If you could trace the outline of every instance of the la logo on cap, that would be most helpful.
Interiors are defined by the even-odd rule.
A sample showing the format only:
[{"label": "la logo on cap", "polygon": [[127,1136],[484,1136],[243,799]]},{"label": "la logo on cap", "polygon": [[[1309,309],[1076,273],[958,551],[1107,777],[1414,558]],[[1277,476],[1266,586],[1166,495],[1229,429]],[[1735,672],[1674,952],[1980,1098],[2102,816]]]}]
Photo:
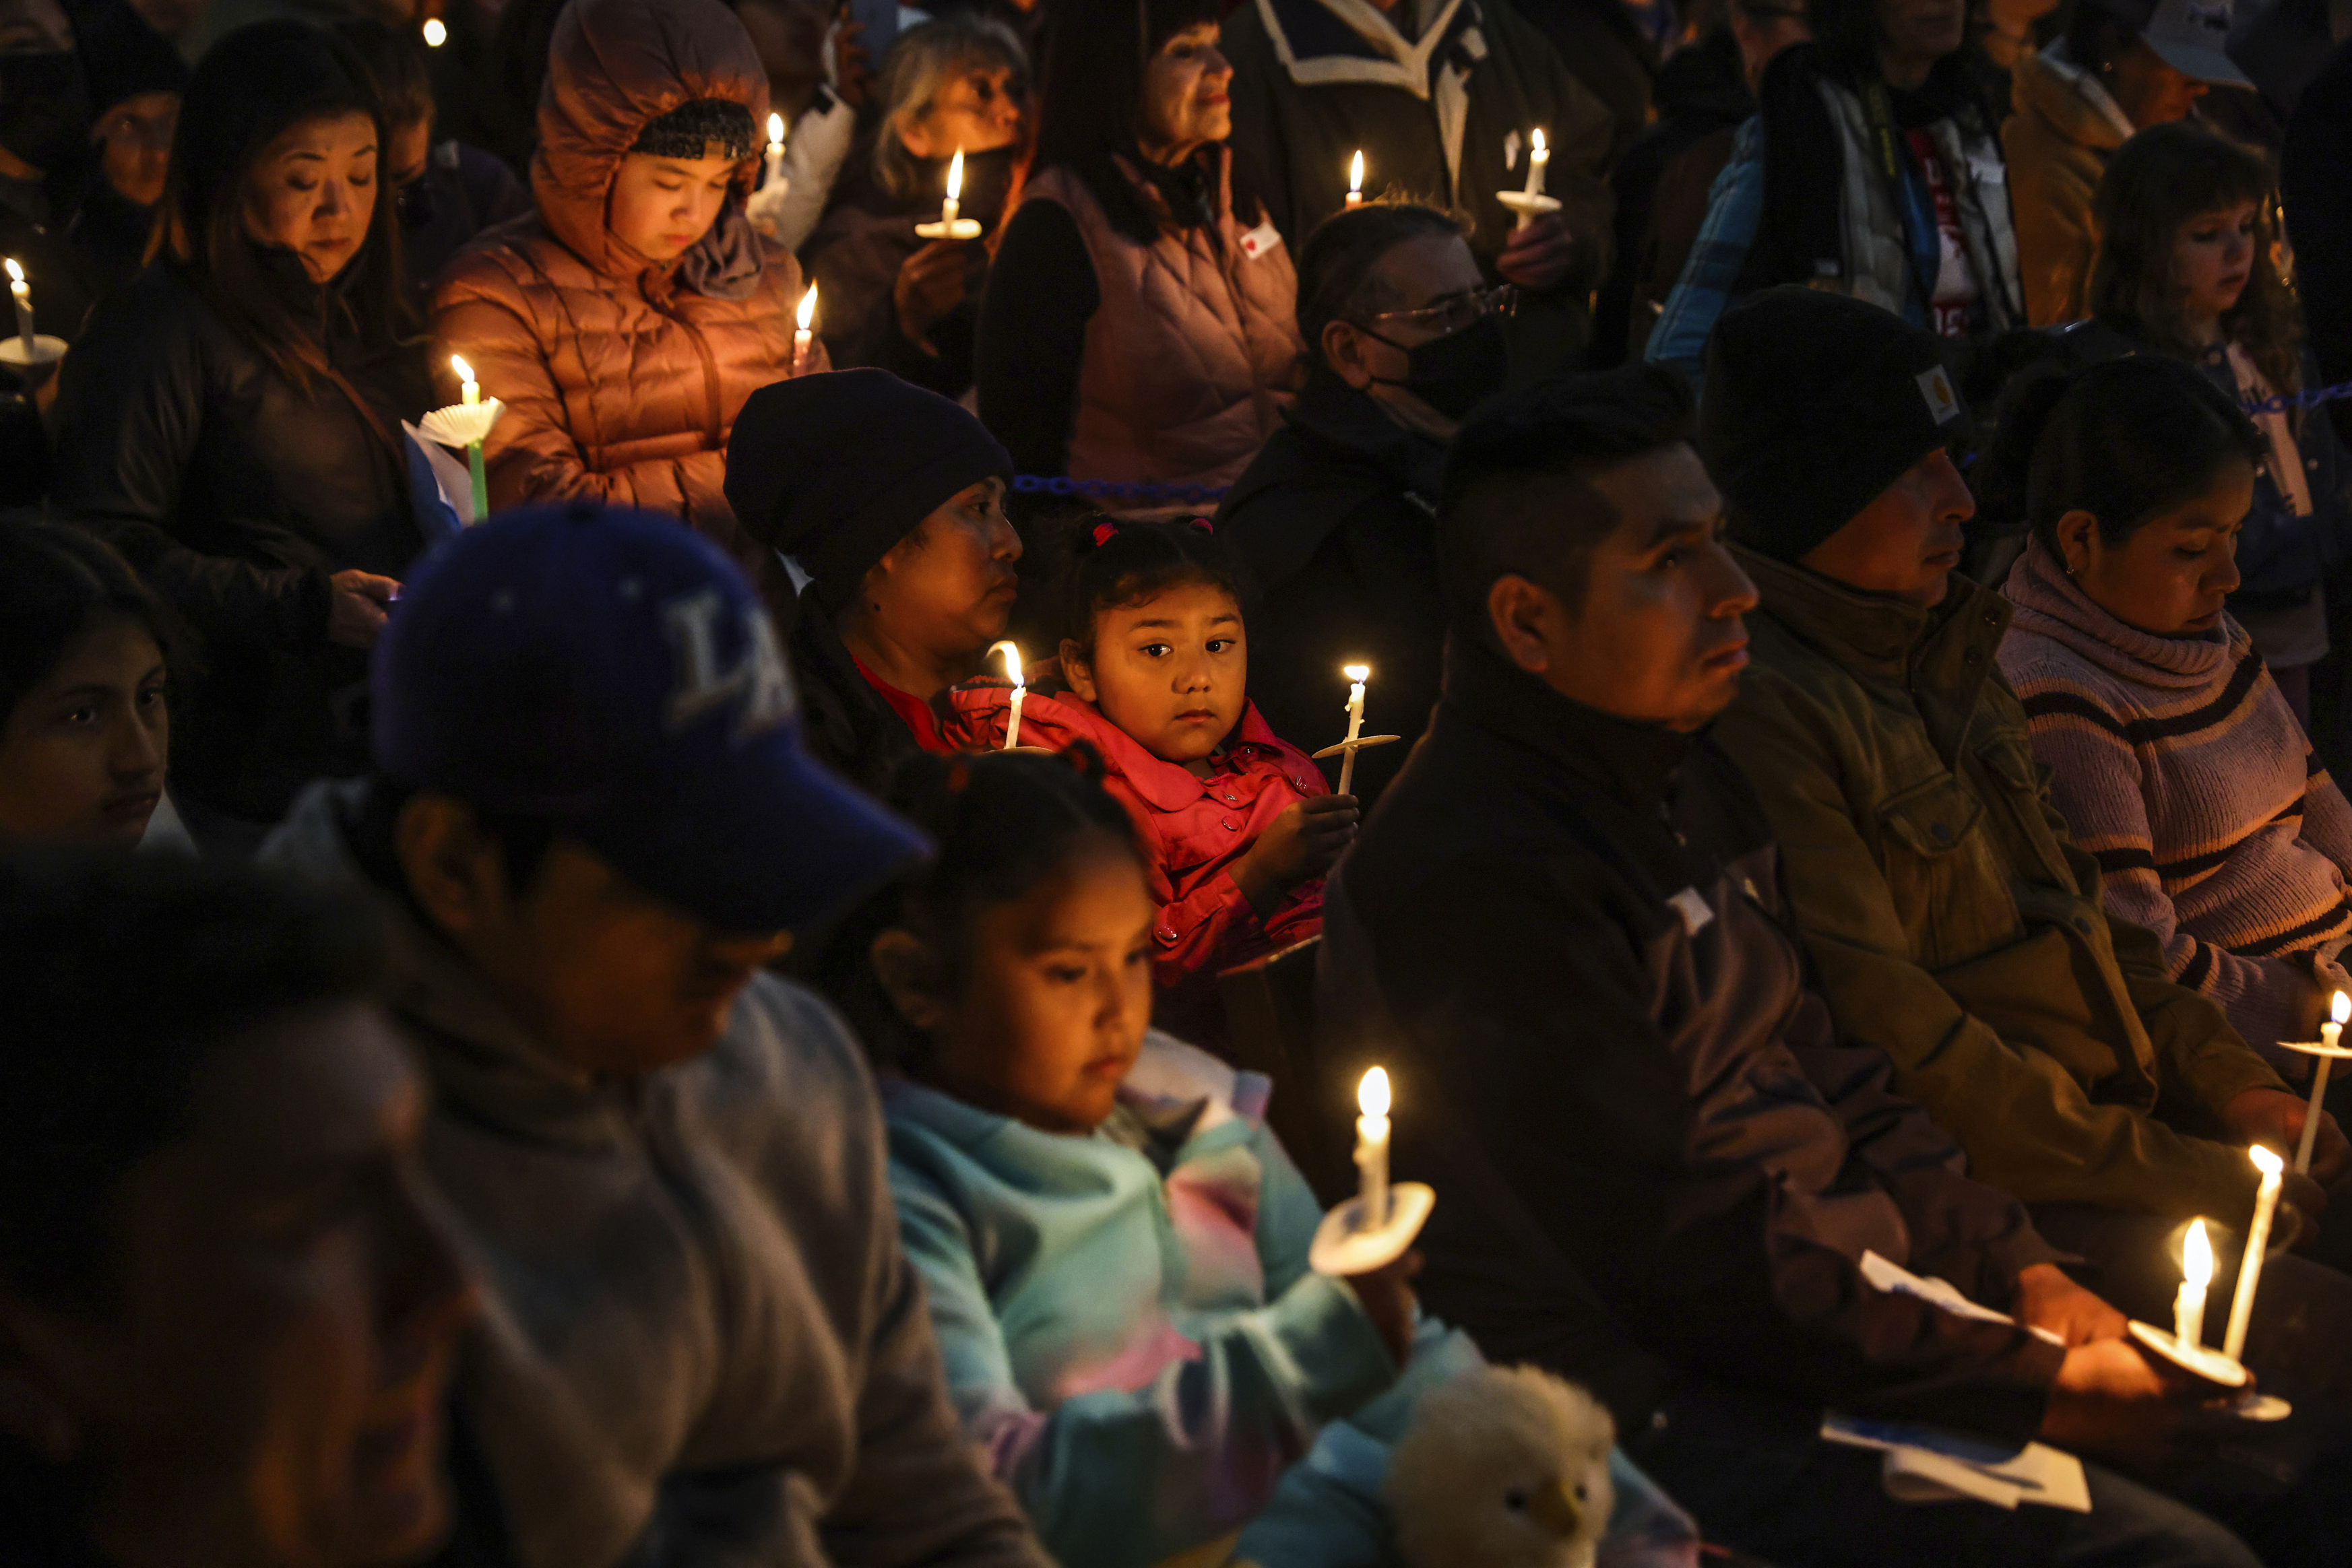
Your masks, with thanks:
[{"label": "la logo on cap", "polygon": [[714,707],[740,700],[743,707],[733,733],[737,741],[774,727],[796,711],[796,695],[767,615],[753,611],[741,616],[747,634],[740,657],[730,667],[720,668],[717,644],[717,624],[731,607],[719,590],[713,587],[663,605],[662,613],[677,662],[677,684],[667,710],[667,727],[674,733]]},{"label": "la logo on cap", "polygon": [[1922,372],[1915,378],[1936,424],[1940,425],[1958,418],[1961,412],[1961,406],[1945,369],[1939,365]]}]

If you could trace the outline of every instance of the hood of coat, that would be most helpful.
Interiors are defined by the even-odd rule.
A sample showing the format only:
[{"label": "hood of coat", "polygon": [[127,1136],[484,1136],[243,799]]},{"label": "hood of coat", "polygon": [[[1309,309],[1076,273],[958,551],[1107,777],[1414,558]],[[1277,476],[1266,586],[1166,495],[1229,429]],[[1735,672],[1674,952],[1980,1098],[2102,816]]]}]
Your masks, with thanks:
[{"label": "hood of coat", "polygon": [[2039,53],[2021,57],[2012,75],[2012,100],[2017,112],[2037,116],[2062,138],[2103,152],[2113,152],[2134,133],[2135,127],[2096,78],[2067,58],[2063,39]]},{"label": "hood of coat", "polygon": [[2047,638],[2123,680],[2143,685],[2177,690],[2199,688],[2227,677],[2234,669],[2251,637],[2226,612],[2217,627],[2193,637],[2165,637],[2141,631],[2121,622],[2082,592],[2039,538],[2034,538],[2013,566],[2001,591],[2015,606],[2014,630]]},{"label": "hood of coat", "polygon": [[[743,24],[719,0],[572,0],[557,22],[538,114],[539,148],[532,163],[531,185],[541,220],[553,235],[599,273],[630,278],[657,267],[612,233],[605,222],[611,192],[624,157],[649,122],[690,102],[714,99],[741,103],[762,128],[768,113],[768,80]],[[757,240],[741,209],[760,165],[756,153],[737,167],[734,194],[709,233],[676,264],[682,280],[706,293],[725,293],[725,282],[746,269],[755,278],[761,263]],[[720,280],[721,287],[701,287],[705,279]]]}]

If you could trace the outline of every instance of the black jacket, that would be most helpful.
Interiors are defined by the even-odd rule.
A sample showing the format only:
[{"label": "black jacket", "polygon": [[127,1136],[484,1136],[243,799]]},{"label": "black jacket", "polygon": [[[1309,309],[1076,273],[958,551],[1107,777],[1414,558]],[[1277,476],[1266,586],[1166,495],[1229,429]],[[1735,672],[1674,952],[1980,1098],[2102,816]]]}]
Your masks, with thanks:
[{"label": "black jacket", "polygon": [[877,798],[886,796],[892,778],[902,764],[921,749],[911,731],[866,678],[813,591],[803,593],[786,642],[787,655],[801,699],[804,743],[814,755],[845,778]]},{"label": "black jacket", "polygon": [[1855,1267],[1866,1248],[1999,1307],[2023,1267],[2054,1258],[2014,1200],[1965,1178],[1958,1149],[1923,1113],[1890,1093],[1883,1054],[1838,1043],[1785,925],[1774,843],[1746,779],[1712,744],[1582,708],[1486,651],[1454,643],[1433,726],[1327,891],[1321,1017],[1334,1035],[1381,1053],[1396,1084],[1394,1171],[1443,1195],[1423,1238],[1423,1300],[1501,1361],[1529,1359],[1589,1385],[1633,1431],[1685,1388],[1722,1387],[2023,1440],[2038,1427],[2063,1352],[2018,1328],[1962,1318],[1864,1285]]},{"label": "black jacket", "polygon": [[352,344],[336,298],[299,278],[289,257],[277,287],[317,305],[330,362],[366,407],[331,381],[304,391],[287,379],[171,268],[153,268],[102,301],[61,372],[53,507],[112,541],[201,637],[204,674],[177,708],[172,769],[174,789],[213,809],[254,821],[276,821],[308,779],[364,768],[364,653],[327,641],[331,574],[352,568],[401,579],[424,548],[405,483],[398,421],[421,416],[427,387],[415,354],[369,358]]},{"label": "black jacket", "polygon": [[[2296,280],[2312,351],[2325,384],[2352,382],[2352,39],[2338,45],[2325,69],[2306,86],[2287,122],[2280,160],[2281,190],[2286,224],[2296,255]],[[2326,405],[2345,446],[2352,448],[2352,399]]]},{"label": "black jacket", "polygon": [[[1341,737],[1346,693],[1341,665],[1362,661],[1375,672],[1366,709],[1369,732],[1419,737],[1438,697],[1446,612],[1436,576],[1434,517],[1445,447],[1399,425],[1370,397],[1325,374],[1317,374],[1226,497],[1215,519],[1219,532],[1248,565],[1263,597],[1249,616],[1250,695],[1274,733],[1310,752]],[[1368,805],[1402,768],[1410,747],[1401,744],[1360,752],[1352,786]],[[1336,786],[1338,758],[1323,765]]]}]

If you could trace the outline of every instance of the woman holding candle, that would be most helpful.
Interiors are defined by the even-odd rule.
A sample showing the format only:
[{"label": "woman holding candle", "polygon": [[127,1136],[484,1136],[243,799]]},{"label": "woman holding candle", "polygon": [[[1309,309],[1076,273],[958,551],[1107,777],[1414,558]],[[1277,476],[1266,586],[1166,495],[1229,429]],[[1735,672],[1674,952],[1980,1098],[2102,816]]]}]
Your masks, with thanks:
[{"label": "woman holding candle", "polygon": [[[928,871],[873,902],[845,934],[835,996],[880,1061],[901,1237],[925,1287],[951,1389],[971,1439],[985,1449],[1058,1560],[1097,1568],[1139,1568],[1230,1534],[1268,1504],[1283,1474],[1325,1423],[1345,1423],[1349,1439],[1318,1453],[1321,1537],[1332,1553],[1384,1515],[1378,1496],[1387,1452],[1421,1390],[1479,1362],[1468,1342],[1415,1312],[1412,1258],[1344,1281],[1315,1274],[1306,1264],[1320,1208],[1264,1121],[1269,1084],[1149,1027],[1154,909],[1126,814],[1083,751],[1063,758],[993,754],[910,768],[892,800],[940,845]],[[1620,1492],[1647,1500],[1657,1494],[1621,1465]],[[1293,1556],[1258,1556],[1244,1531],[1239,1556],[1293,1565]]]},{"label": "woman holding candle", "polygon": [[[973,337],[989,263],[984,235],[993,233],[1011,193],[1028,132],[1028,62],[1016,37],[1002,22],[952,12],[902,34],[883,58],[878,87],[880,119],[854,152],[821,223],[799,254],[824,293],[824,335],[835,364],[878,366],[952,398],[971,386]],[[971,237],[919,235],[918,227],[940,219],[952,176],[958,216],[981,225]]]},{"label": "woman holding candle", "polygon": [[174,800],[201,846],[250,851],[308,779],[362,768],[366,743],[358,721],[367,657],[400,580],[425,545],[411,496],[399,423],[424,413],[430,387],[400,296],[400,257],[379,157],[386,133],[360,62],[332,37],[291,22],[243,28],[206,54],[180,113],[156,265],[101,303],[61,374],[54,506],[104,533],[202,639],[202,673],[184,693],[173,756]]},{"label": "woman holding candle", "polygon": [[[1288,252],[1263,205],[1235,176],[1230,149],[1232,68],[1217,49],[1217,0],[1150,0],[1080,6],[1055,15],[1041,107],[1036,168],[1004,233],[978,326],[976,382],[982,416],[1011,449],[1021,472],[1104,483],[1220,486],[1230,484],[1278,424],[1302,371],[1303,347],[1293,319],[1296,284]],[[1116,506],[1169,509],[1148,497]]]},{"label": "woman holding candle", "polygon": [[2143,354],[2080,369],[2044,367],[2013,384],[1979,486],[1990,505],[2021,511],[2033,537],[2003,588],[2017,612],[1997,659],[2023,702],[2036,758],[2051,769],[2050,794],[2075,839],[2099,858],[2105,906],[2158,936],[2171,976],[2224,1007],[2234,1028],[2291,1078],[2305,1076],[2310,1059],[2278,1050],[2275,1041],[2314,1040],[2329,993],[2349,987],[2334,957],[2352,935],[2352,806],[2315,757],[2294,714],[2225,601],[2241,581],[2237,552],[2266,445],[2239,405],[2190,364]]},{"label": "woman holding candle", "polygon": [[[436,369],[461,354],[506,411],[485,447],[492,507],[579,495],[672,513],[730,549],[779,610],[788,610],[792,589],[778,562],[740,528],[723,493],[724,455],[732,423],[751,391],[795,373],[793,312],[806,289],[795,262],[754,234],[742,205],[760,172],[767,111],[766,76],[742,24],[717,0],[575,0],[557,20],[539,118],[540,150],[532,179],[537,213],[463,256],[441,279],[436,297]],[[821,343],[803,362],[804,373],[826,368]]]},{"label": "woman holding candle", "polygon": [[[1324,877],[1353,839],[1360,814],[1353,796],[1331,794],[1312,760],[1270,731],[1246,696],[1248,660],[1239,566],[1204,522],[1102,522],[1093,528],[1065,577],[1058,690],[1029,690],[1023,708],[1024,743],[1057,750],[1082,740],[1105,759],[1106,783],[1134,817],[1159,916],[1152,926],[1152,964],[1163,1023],[1213,1045],[1227,1036],[1214,979],[1218,972],[1319,932]],[[973,749],[997,745],[1009,719],[1009,691],[991,682],[952,691],[948,740]],[[1333,684],[1328,713],[1335,734],[1346,717],[1343,685]]]}]

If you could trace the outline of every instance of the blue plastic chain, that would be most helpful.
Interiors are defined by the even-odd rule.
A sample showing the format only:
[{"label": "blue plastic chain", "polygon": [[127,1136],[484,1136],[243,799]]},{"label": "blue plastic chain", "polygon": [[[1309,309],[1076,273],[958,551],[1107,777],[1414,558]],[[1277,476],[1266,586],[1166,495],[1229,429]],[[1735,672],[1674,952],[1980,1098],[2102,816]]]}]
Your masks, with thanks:
[{"label": "blue plastic chain", "polygon": [[2312,389],[2293,394],[2284,394],[2244,405],[2250,416],[2281,412],[2293,408],[2313,407],[2329,402],[2352,399],[2352,381],[2323,388]]},{"label": "blue plastic chain", "polygon": [[1068,497],[1097,497],[1133,502],[1176,502],[1187,504],[1213,504],[1223,499],[1230,487],[1185,485],[1078,480],[1067,477],[1019,475],[1013,479],[1015,492]]}]

